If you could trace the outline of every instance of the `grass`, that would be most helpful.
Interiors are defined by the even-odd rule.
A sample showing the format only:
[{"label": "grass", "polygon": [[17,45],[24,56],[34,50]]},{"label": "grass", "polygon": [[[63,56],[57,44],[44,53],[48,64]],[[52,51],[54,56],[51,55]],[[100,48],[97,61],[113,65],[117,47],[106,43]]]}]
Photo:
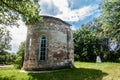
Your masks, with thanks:
[{"label": "grass", "polygon": [[75,62],[75,67],[77,67],[73,69],[69,69],[61,70],[53,72],[39,73],[23,73],[19,71],[21,70],[17,70],[13,68],[0,68],[0,80],[120,80],[120,63],[93,63],[79,62]]},{"label": "grass", "polygon": [[[107,74],[106,76],[105,74],[101,80],[120,80],[120,63],[89,63],[81,62],[83,63],[77,62],[75,63],[76,67],[77,68],[81,68],[79,67],[83,68],[92,69],[96,69],[102,71],[102,72]],[[95,80],[94,78],[93,80]]]}]

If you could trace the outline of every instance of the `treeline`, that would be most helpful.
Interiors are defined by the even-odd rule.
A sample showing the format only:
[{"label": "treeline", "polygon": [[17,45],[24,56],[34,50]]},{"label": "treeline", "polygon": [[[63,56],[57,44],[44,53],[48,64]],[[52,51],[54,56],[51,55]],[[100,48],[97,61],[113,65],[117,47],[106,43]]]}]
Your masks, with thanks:
[{"label": "treeline", "polygon": [[102,14],[96,19],[86,24],[82,25],[82,27],[78,30],[74,31],[74,39],[75,55],[75,60],[82,61],[86,61],[91,62],[89,61],[95,62],[96,60],[96,56],[100,56],[102,60],[103,61],[120,62],[120,0],[102,0],[102,2],[100,6],[102,10]]},{"label": "treeline", "polygon": [[6,51],[4,51],[0,52],[0,64],[5,65],[7,65],[10,64],[8,65],[13,64],[16,68],[20,68],[18,69],[22,68],[23,63],[24,59],[25,46],[25,42],[21,42],[19,49],[14,55],[14,53],[10,53]]},{"label": "treeline", "polygon": [[16,57],[16,55],[8,52],[5,50],[10,49],[11,45],[10,44],[11,38],[9,32],[6,28],[6,27],[1,26],[3,27],[1,27],[0,25],[0,64],[10,64],[14,63],[14,61]]},{"label": "treeline", "polygon": [[5,51],[4,52],[0,52],[0,64],[13,64],[15,59],[16,59],[16,55]]}]

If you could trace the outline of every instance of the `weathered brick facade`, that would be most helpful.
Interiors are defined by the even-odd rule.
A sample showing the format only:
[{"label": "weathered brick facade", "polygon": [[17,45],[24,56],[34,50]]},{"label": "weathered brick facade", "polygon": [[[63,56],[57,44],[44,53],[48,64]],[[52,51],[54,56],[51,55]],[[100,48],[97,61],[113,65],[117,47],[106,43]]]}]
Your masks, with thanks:
[{"label": "weathered brick facade", "polygon": [[[28,25],[27,39],[26,42],[26,49],[24,57],[24,61],[23,68],[25,70],[41,70],[52,69],[68,67],[72,66],[74,61],[74,54],[73,39],[72,30],[71,32],[70,26],[69,24],[57,18],[52,17],[48,16],[43,16],[43,22],[38,22],[34,24]],[[40,37],[45,37],[45,43],[44,41],[45,47],[44,45],[43,54],[42,51],[41,44],[42,44],[40,40],[42,38]],[[42,55],[43,57],[43,58],[41,57]]]}]

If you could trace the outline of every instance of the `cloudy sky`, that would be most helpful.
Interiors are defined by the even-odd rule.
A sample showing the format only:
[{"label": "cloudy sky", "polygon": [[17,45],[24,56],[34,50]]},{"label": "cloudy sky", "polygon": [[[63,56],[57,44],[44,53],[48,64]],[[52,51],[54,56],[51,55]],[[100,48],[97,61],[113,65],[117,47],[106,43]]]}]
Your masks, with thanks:
[{"label": "cloudy sky", "polygon": [[[39,0],[39,2],[41,10],[40,14],[43,15],[47,15],[56,17],[61,19],[71,24],[72,26],[70,27],[74,30],[78,29],[82,26],[81,25],[93,20],[95,18],[99,16],[100,14],[99,6],[100,2],[100,0]],[[26,40],[26,38],[27,28],[26,28],[24,23],[21,21],[19,21],[20,25],[20,28],[12,28],[10,29],[12,38],[11,44],[12,46],[11,52],[16,52],[18,49],[21,42]]]}]

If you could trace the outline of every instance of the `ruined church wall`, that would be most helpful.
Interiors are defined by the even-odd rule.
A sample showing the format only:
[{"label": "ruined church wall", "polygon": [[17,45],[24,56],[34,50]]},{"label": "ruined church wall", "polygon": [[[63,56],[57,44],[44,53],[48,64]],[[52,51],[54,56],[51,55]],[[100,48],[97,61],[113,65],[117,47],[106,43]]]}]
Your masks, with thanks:
[{"label": "ruined church wall", "polygon": [[[45,69],[49,68],[53,68],[69,66],[69,62],[73,62],[74,60],[74,52],[72,31],[70,31],[69,32],[69,42],[67,38],[68,36],[68,31],[67,33],[68,28],[70,30],[70,29],[69,25],[66,24],[60,21],[58,21],[54,19],[48,18],[50,19],[44,19],[44,22],[28,25],[28,32],[26,45],[26,49],[24,63],[23,68],[27,70],[38,69],[42,69],[40,70],[47,68]],[[45,62],[39,62],[38,60],[39,44],[39,39],[41,36],[45,36],[47,39],[47,51],[46,58]],[[29,42],[30,38],[32,40],[30,44]]]}]

